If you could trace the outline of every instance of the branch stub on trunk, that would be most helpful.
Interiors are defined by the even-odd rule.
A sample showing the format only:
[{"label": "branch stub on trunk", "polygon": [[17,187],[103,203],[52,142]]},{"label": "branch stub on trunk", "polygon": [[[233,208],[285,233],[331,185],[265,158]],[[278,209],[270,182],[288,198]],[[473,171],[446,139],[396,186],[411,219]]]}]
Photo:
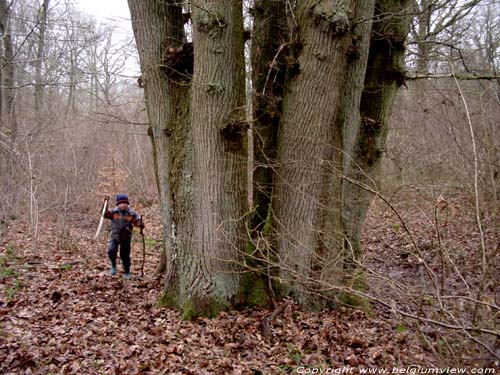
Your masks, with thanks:
[{"label": "branch stub on trunk", "polygon": [[344,2],[340,2],[340,4],[332,5],[319,3],[313,6],[311,10],[314,22],[319,27],[325,32],[329,32],[335,35],[341,35],[346,33],[350,28],[348,15],[349,11],[347,6]]},{"label": "branch stub on trunk", "polygon": [[161,67],[167,76],[177,82],[187,82],[191,80],[193,72],[194,55],[193,44],[191,43],[185,43],[178,46],[171,46],[167,47],[163,55],[162,63]]}]

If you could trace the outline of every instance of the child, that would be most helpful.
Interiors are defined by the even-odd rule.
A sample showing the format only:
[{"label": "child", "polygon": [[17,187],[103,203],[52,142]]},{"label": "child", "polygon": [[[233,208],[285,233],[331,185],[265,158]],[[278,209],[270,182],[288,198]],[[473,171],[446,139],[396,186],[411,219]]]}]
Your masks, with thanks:
[{"label": "child", "polygon": [[130,268],[131,264],[131,260],[130,256],[133,227],[134,226],[144,229],[144,225],[141,218],[134,210],[129,207],[129,199],[127,194],[118,194],[116,197],[116,207],[106,211],[104,217],[111,220],[111,236],[108,247],[108,256],[111,262],[110,275],[116,275],[116,263],[118,247],[120,247],[120,258],[124,269],[124,273],[123,277],[128,280],[131,278]]}]

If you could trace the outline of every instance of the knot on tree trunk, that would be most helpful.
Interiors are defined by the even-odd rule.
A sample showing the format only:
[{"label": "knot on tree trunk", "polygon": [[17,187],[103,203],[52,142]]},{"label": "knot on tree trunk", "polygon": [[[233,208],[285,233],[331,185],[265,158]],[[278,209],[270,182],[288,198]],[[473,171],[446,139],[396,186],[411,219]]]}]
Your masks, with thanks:
[{"label": "knot on tree trunk", "polygon": [[398,87],[399,87],[405,84],[406,76],[406,72],[403,68],[391,67],[387,67],[384,71],[384,77],[390,82],[395,82]]},{"label": "knot on tree trunk", "polygon": [[348,14],[349,10],[347,6],[343,1],[338,4],[332,5],[319,3],[313,6],[311,10],[314,22],[316,26],[320,27],[323,31],[331,33],[335,35],[337,34],[341,35],[346,33],[349,29],[349,21]]},{"label": "knot on tree trunk", "polygon": [[219,129],[224,138],[229,141],[240,140],[241,136],[245,134],[249,126],[248,122],[241,120],[230,120],[224,124],[226,125],[220,129]]},{"label": "knot on tree trunk", "polygon": [[300,74],[301,70],[299,59],[302,53],[303,49],[303,42],[299,40],[296,40],[292,42],[287,44],[284,49],[284,62],[286,65],[287,72],[290,79]]},{"label": "knot on tree trunk", "polygon": [[239,109],[235,109],[228,116],[226,120],[219,124],[218,129],[224,140],[224,152],[235,153],[240,152],[245,146],[246,132],[249,127],[249,123],[244,120],[244,114]]},{"label": "knot on tree trunk", "polygon": [[382,125],[381,122],[366,115],[362,115],[362,119],[363,129],[366,134],[373,134],[380,129]]},{"label": "knot on tree trunk", "polygon": [[178,46],[171,46],[166,49],[163,56],[162,67],[167,76],[175,81],[185,82],[190,81],[193,73],[193,61],[194,63],[193,47],[193,43],[185,43]]},{"label": "knot on tree trunk", "polygon": [[227,27],[227,24],[222,14],[208,10],[199,14],[197,23],[198,31],[208,33],[209,37],[213,39],[218,38],[222,36],[223,29]]}]

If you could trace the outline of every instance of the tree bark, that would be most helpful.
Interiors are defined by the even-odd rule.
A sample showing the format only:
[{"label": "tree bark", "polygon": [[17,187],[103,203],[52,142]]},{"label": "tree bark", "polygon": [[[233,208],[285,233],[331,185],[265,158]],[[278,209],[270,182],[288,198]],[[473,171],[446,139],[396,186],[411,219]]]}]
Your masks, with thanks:
[{"label": "tree bark", "polygon": [[[189,46],[186,42],[182,12],[182,8],[176,0],[165,1],[159,0],[150,1],[128,0],[134,33],[139,54],[142,74],[139,80],[139,85],[144,88],[146,103],[150,125],[149,132],[153,148],[155,171],[159,193],[164,240],[166,245],[162,255],[162,262],[166,269],[167,276],[165,285],[164,302],[173,305],[178,305],[177,297],[179,286],[178,272],[176,259],[178,242],[190,237],[191,229],[191,205],[192,165],[191,133],[188,121],[189,115],[190,70],[182,70],[183,66],[192,66],[191,56],[187,53],[187,61],[182,61],[183,65],[178,65],[177,54]],[[176,239],[176,232],[182,233],[181,239]]]},{"label": "tree bark", "polygon": [[44,84],[42,74],[42,69],[44,60],[46,31],[47,23],[47,13],[50,0],[44,0],[39,12],[38,23],[39,21],[39,30],[38,41],[35,64],[35,83],[34,106],[35,114],[37,123],[35,133],[37,135],[41,134],[42,126],[42,119],[43,117],[40,112],[43,105]]},{"label": "tree bark", "polygon": [[2,102],[3,106],[2,111],[3,117],[9,130],[12,142],[15,142],[18,134],[18,128],[15,107],[15,92],[13,88],[14,84],[14,74],[15,70],[13,45],[11,36],[10,17],[11,8],[12,4],[7,4],[7,0],[0,0],[0,10],[2,18],[3,31],[2,35],[3,53],[1,64],[2,81],[3,85],[2,94]]},{"label": "tree bark", "polygon": [[179,299],[185,318],[201,315],[212,315],[222,308],[230,306],[239,291],[242,253],[245,246],[245,216],[247,212],[246,195],[246,135],[247,125],[245,121],[245,80],[243,26],[241,1],[231,0],[214,1],[193,1],[193,28],[194,66],[191,108],[191,122],[193,141],[193,188],[194,211],[190,213],[194,221],[192,242],[183,244],[179,250],[179,272],[180,282]]},{"label": "tree bark", "polygon": [[369,14],[373,9],[373,3],[337,1],[333,6],[330,1],[302,1],[295,12],[297,22],[298,36],[296,43],[297,59],[294,68],[296,75],[289,83],[284,101],[278,144],[278,168],[275,192],[273,199],[274,227],[276,233],[281,269],[281,277],[286,286],[285,291],[293,296],[300,303],[306,305],[317,302],[317,297],[311,298],[312,281],[327,276],[329,282],[337,282],[342,276],[343,252],[343,233],[341,225],[341,204],[342,200],[341,177],[343,162],[344,131],[345,115],[341,110],[347,91],[354,97],[361,94],[363,73],[349,81],[344,78],[351,73],[350,61],[355,38],[368,38],[368,35],[356,35],[352,33],[354,13]]},{"label": "tree bark", "polygon": [[252,126],[253,156],[252,196],[253,200],[252,213],[249,223],[252,243],[248,250],[253,256],[246,259],[247,264],[256,267],[262,267],[268,271],[262,274],[252,273],[245,274],[243,284],[246,299],[249,304],[263,307],[269,305],[274,294],[272,288],[271,278],[276,276],[275,268],[270,265],[277,260],[271,254],[270,248],[261,245],[272,241],[269,231],[270,225],[270,205],[273,189],[277,139],[287,68],[287,57],[290,46],[290,31],[287,23],[286,0],[256,0],[253,9],[253,28],[251,49],[253,118]]},{"label": "tree bark", "polygon": [[[398,88],[403,84],[405,75],[404,62],[406,39],[409,29],[410,0],[376,0],[376,11],[371,40],[368,65],[360,107],[361,115],[359,129],[354,145],[352,160],[346,174],[347,178],[344,183],[343,217],[350,265],[358,259],[361,253],[360,237],[369,206],[373,198],[373,194],[370,190],[379,191],[379,182],[380,167],[388,130],[389,119],[394,98]],[[393,15],[388,18],[387,14]]]},{"label": "tree bark", "polygon": [[290,35],[286,15],[286,0],[256,0],[253,9],[253,19],[254,23],[252,45],[252,57],[253,111],[254,166],[253,181],[253,195],[255,211],[251,223],[251,231],[262,231],[267,221],[274,177],[273,169],[276,156],[276,148],[279,123],[281,116],[281,103],[283,96],[286,73],[286,59],[290,44]]}]

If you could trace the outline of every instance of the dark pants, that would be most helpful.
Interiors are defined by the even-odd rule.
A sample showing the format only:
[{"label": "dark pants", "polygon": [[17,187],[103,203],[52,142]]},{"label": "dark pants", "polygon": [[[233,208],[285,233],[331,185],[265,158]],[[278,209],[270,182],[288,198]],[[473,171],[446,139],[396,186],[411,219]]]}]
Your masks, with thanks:
[{"label": "dark pants", "polygon": [[126,239],[118,240],[111,238],[108,245],[108,256],[112,264],[112,265],[116,267],[116,263],[118,247],[120,248],[120,257],[125,273],[130,273],[131,257],[130,259],[131,245],[131,239]]}]

